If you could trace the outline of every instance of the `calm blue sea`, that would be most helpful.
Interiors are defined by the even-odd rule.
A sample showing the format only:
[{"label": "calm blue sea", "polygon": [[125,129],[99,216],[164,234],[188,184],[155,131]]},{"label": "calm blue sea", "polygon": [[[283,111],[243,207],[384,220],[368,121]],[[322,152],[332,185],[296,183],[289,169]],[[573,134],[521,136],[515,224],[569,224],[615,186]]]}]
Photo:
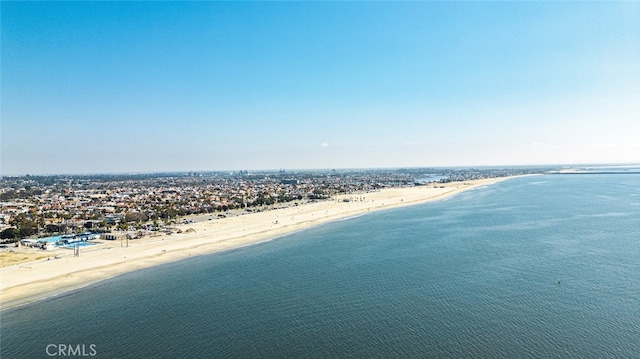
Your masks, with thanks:
[{"label": "calm blue sea", "polygon": [[64,295],[1,313],[1,358],[48,358],[48,351],[57,355],[60,344],[85,347],[85,354],[100,358],[541,358],[640,358],[640,175],[549,175],[514,179],[466,192],[444,201],[390,210],[324,225],[258,245],[134,272]]}]

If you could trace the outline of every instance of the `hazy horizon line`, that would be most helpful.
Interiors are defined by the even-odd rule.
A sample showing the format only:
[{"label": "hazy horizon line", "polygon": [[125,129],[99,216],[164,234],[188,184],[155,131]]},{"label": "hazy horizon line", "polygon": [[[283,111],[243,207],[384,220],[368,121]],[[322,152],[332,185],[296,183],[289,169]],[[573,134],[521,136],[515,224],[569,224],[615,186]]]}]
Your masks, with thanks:
[{"label": "hazy horizon line", "polygon": [[13,174],[0,174],[0,178],[35,176],[93,176],[116,175],[142,175],[165,174],[206,173],[233,173],[243,171],[262,173],[268,173],[285,171],[285,173],[300,172],[339,171],[374,171],[378,170],[423,169],[471,169],[475,168],[486,169],[521,168],[567,167],[568,168],[593,166],[616,167],[629,167],[640,166],[640,162],[609,162],[605,163],[593,162],[587,162],[585,163],[559,163],[537,164],[514,164],[492,165],[463,165],[441,166],[408,166],[386,167],[346,167],[324,168],[290,168],[282,167],[278,168],[246,169],[241,168],[233,169],[212,169],[172,170],[138,171],[91,172],[59,173],[35,173]]}]

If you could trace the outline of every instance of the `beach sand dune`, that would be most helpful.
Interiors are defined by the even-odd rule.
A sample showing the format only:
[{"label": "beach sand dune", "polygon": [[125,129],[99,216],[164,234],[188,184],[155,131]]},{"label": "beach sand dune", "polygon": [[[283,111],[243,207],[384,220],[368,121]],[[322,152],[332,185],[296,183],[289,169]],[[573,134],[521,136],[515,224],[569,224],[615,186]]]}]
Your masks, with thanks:
[{"label": "beach sand dune", "polygon": [[58,256],[0,268],[0,290],[1,310],[52,296],[128,272],[194,256],[217,252],[253,244],[321,224],[378,210],[442,199],[462,191],[497,182],[506,178],[487,179],[425,186],[386,189],[375,192],[341,195],[329,200],[232,217],[182,225],[182,233],[152,237],[129,241],[129,247],[122,247],[120,241],[102,241],[99,245],[81,248],[79,257],[73,257],[73,251],[57,251]]}]

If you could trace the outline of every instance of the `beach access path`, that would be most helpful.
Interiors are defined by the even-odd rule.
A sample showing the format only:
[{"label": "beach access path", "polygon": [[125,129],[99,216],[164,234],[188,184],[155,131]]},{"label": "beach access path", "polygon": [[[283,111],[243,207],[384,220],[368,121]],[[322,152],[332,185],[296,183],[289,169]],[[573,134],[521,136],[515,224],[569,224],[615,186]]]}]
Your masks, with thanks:
[{"label": "beach access path", "polygon": [[317,225],[374,211],[444,199],[460,192],[495,183],[513,177],[502,177],[461,182],[439,183],[413,187],[384,189],[375,192],[340,195],[328,200],[238,216],[180,225],[183,233],[130,240],[127,247],[121,247],[121,241],[102,241],[97,245],[81,248],[79,256],[75,257],[72,250],[59,249],[48,258],[0,268],[0,310],[39,300],[75,289],[128,272],[196,256],[237,248],[265,241]]}]

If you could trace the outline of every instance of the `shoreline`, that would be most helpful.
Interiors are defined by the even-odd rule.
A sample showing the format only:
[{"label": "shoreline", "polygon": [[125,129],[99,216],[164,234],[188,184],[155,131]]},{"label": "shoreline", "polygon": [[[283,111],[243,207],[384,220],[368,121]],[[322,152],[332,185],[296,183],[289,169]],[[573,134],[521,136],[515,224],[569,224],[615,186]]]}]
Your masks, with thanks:
[{"label": "shoreline", "polygon": [[129,247],[121,247],[121,241],[100,241],[98,245],[81,248],[80,257],[74,257],[71,250],[56,259],[38,260],[0,268],[0,310],[5,310],[59,295],[109,279],[128,272],[177,261],[191,257],[216,253],[265,242],[325,223],[353,218],[376,211],[442,200],[462,192],[521,176],[512,176],[469,181],[401,188],[388,188],[376,192],[340,195],[329,200],[202,222],[178,225],[184,232],[180,234],[154,236],[129,241]]}]

